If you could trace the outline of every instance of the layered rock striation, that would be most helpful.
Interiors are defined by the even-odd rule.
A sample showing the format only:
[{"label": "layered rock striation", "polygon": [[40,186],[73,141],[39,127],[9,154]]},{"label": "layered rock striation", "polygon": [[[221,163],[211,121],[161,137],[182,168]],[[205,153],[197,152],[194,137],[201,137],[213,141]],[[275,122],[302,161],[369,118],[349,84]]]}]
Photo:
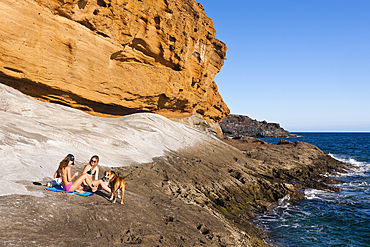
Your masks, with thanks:
[{"label": "layered rock striation", "polygon": [[5,0],[0,2],[0,82],[13,87],[28,95],[41,100],[58,103],[80,109],[94,115],[107,116],[120,116],[138,112],[152,112],[175,118],[181,118],[199,114],[208,122],[217,122],[229,114],[229,109],[223,101],[213,80],[224,62],[226,50],[225,44],[216,39],[212,21],[204,12],[202,5],[193,0],[144,0],[136,1],[114,0],[99,0],[95,1],[81,0],[62,1],[54,0],[27,0],[21,1]]},{"label": "layered rock striation", "polygon": [[[270,204],[277,204],[280,198],[289,198],[294,201],[304,199],[301,188],[334,189],[328,184],[336,182],[324,174],[335,172],[343,172],[344,165],[310,144],[300,142],[275,145],[260,142],[252,138],[248,140],[233,140],[228,138],[224,140],[230,145],[215,139],[156,158],[151,162],[126,167],[114,168],[117,174],[125,178],[126,184],[126,192],[124,198],[124,205],[110,203],[108,194],[100,192],[90,197],[81,197],[73,194],[44,191],[44,185],[46,181],[24,182],[29,190],[44,193],[44,197],[17,195],[0,196],[0,207],[4,216],[0,224],[0,245],[5,246],[13,245],[24,246],[32,244],[38,246],[58,246],[62,245],[81,246],[113,246],[117,245],[162,246],[268,246],[263,239],[268,238],[265,234],[250,223],[252,217],[267,210]],[[73,172],[82,170],[84,164],[80,163],[73,167]],[[111,168],[101,166],[101,173]]]},{"label": "layered rock striation", "polygon": [[290,137],[297,136],[296,134],[292,134],[280,127],[280,124],[276,123],[268,123],[265,121],[259,122],[261,121],[253,120],[249,116],[238,115],[230,115],[224,119],[220,122],[220,126],[225,136],[243,136],[254,137],[267,138],[286,137]]}]

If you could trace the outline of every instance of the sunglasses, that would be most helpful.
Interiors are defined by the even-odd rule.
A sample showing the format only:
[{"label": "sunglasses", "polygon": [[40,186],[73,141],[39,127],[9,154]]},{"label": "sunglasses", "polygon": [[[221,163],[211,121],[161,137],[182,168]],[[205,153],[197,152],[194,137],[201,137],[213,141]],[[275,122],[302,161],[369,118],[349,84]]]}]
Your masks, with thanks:
[{"label": "sunglasses", "polygon": [[98,161],[96,160],[91,160],[91,163],[96,163]]}]

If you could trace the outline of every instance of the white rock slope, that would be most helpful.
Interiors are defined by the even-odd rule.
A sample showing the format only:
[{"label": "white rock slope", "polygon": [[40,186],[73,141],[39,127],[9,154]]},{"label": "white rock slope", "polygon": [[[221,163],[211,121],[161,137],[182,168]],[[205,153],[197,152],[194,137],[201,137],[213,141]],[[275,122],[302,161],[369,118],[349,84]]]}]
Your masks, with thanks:
[{"label": "white rock slope", "polygon": [[89,115],[81,111],[59,105],[38,101],[27,96],[7,86],[0,84],[0,155],[1,159],[0,166],[1,170],[0,177],[0,195],[15,194],[31,194],[20,181],[39,181],[46,177],[52,177],[61,160],[69,153],[75,154],[77,163],[87,163],[90,157],[95,154],[100,155],[100,165],[109,167],[126,166],[135,162],[142,163],[151,161],[153,157],[164,155],[165,151],[169,151],[191,146],[214,137],[205,134],[180,123],[174,122],[162,116],[148,113],[136,114],[118,118],[103,118]]}]

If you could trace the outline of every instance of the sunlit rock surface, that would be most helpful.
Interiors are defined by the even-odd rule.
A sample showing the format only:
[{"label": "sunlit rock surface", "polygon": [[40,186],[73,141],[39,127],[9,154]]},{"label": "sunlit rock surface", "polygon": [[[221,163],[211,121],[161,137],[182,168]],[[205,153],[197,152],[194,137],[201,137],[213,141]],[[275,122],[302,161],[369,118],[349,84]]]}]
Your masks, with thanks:
[{"label": "sunlit rock surface", "polygon": [[[90,245],[109,246],[119,244],[131,244],[171,246],[268,246],[262,239],[266,236],[248,221],[258,213],[265,212],[271,204],[275,204],[282,198],[300,201],[304,197],[300,190],[306,188],[331,189],[332,178],[321,175],[342,169],[341,163],[311,144],[299,142],[288,142],[277,145],[269,144],[253,138],[235,140],[228,138],[222,140],[156,114],[140,113],[118,118],[104,118],[90,115],[81,111],[60,105],[38,101],[4,85],[0,85],[0,154],[2,158],[0,165],[0,211],[0,246],[24,246],[31,244],[39,246],[60,245],[69,236],[71,245]],[[119,176],[124,177],[127,185],[123,205],[110,203],[108,194],[101,191],[90,197],[81,197],[74,194],[45,191],[44,186],[54,173],[59,163],[67,153],[73,153],[77,159],[73,172],[81,172],[83,166],[93,154],[99,154],[101,174],[106,170],[114,170]],[[195,123],[199,120],[189,119]]]},{"label": "sunlit rock surface", "polygon": [[86,164],[92,155],[96,154],[100,155],[100,165],[111,167],[122,167],[138,163],[143,163],[151,161],[153,157],[162,156],[164,152],[192,146],[201,141],[213,139],[212,135],[207,135],[180,123],[174,122],[160,115],[151,113],[139,113],[117,118],[107,118],[92,116],[78,110],[56,104],[38,101],[30,97],[26,96],[7,86],[0,84],[0,154],[2,158],[0,180],[3,184],[0,188],[0,195],[19,193],[29,193],[18,181],[37,181],[53,175],[61,160],[69,153],[73,153],[76,157],[76,162]]},{"label": "sunlit rock surface", "polygon": [[0,2],[0,83],[11,86],[32,97],[46,101],[67,105],[98,116],[119,116],[141,112],[152,112],[174,118],[182,118],[197,113],[210,123],[219,121],[228,114],[229,110],[219,94],[214,78],[225,61],[226,46],[215,38],[215,30],[211,19],[206,16],[202,6],[193,0],[146,0],[138,1],[108,0],[88,1],[26,0],[22,1],[4,0]]}]

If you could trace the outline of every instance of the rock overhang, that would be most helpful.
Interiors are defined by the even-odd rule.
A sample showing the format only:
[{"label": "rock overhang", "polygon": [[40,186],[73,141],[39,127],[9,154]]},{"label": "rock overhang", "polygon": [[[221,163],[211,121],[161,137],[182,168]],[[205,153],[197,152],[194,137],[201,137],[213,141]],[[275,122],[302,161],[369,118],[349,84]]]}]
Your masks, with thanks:
[{"label": "rock overhang", "polygon": [[105,1],[88,1],[26,0],[21,3],[13,0],[6,0],[1,3],[0,13],[5,24],[0,26],[0,50],[2,54],[0,61],[0,82],[13,87],[37,99],[67,105],[95,115],[111,117],[125,115],[138,112],[151,112],[174,118],[182,118],[197,114],[202,116],[207,122],[214,123],[220,121],[229,114],[229,110],[219,93],[213,78],[220,70],[226,56],[226,45],[215,38],[215,32],[211,18],[207,17],[202,6],[194,0],[170,1],[155,1],[145,0],[136,2],[119,0]]}]

